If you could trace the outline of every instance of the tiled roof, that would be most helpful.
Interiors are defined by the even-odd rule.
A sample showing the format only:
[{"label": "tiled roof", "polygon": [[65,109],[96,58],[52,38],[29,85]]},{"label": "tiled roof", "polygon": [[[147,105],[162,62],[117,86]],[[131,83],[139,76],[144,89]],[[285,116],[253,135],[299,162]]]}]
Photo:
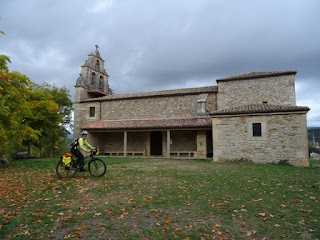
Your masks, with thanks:
[{"label": "tiled roof", "polygon": [[194,128],[211,127],[211,118],[207,119],[187,118],[185,119],[165,119],[143,120],[115,120],[103,121],[92,123],[86,125],[81,129],[90,130],[104,130],[137,129],[157,129],[180,128]]},{"label": "tiled roof", "polygon": [[214,92],[214,93],[218,92],[218,87],[216,86],[209,86],[205,87],[191,88],[178,89],[161,91],[145,92],[141,93],[125,94],[120,94],[110,95],[102,97],[85,100],[81,102],[96,101],[106,101],[124,99],[140,98],[153,97],[171,96],[178,95],[182,95],[197,94]]},{"label": "tiled roof", "polygon": [[263,78],[280,76],[289,75],[294,75],[298,72],[294,71],[275,71],[273,72],[253,72],[241,75],[230,77],[219,79],[216,80],[217,82],[222,81],[228,81],[239,80],[252,79]]},{"label": "tiled roof", "polygon": [[219,115],[228,115],[243,114],[264,113],[288,112],[305,111],[310,111],[309,107],[301,106],[296,106],[280,105],[260,104],[251,104],[253,105],[248,105],[235,107],[226,109],[220,109],[210,113],[210,115],[214,116]]},{"label": "tiled roof", "polygon": [[87,90],[87,94],[88,93],[99,96],[107,96],[108,94],[104,92],[97,90]]}]

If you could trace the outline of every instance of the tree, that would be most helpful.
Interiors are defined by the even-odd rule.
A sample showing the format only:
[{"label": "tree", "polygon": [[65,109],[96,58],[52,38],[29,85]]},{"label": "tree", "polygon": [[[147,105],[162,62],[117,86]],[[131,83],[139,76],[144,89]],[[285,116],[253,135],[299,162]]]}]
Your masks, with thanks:
[{"label": "tree", "polygon": [[8,57],[0,54],[0,139],[1,137],[0,146],[0,156],[6,152],[9,142],[14,142],[21,145],[25,139],[37,140],[39,132],[28,125],[25,119],[32,116],[27,99],[30,93],[29,87],[31,82],[26,76],[21,74],[18,72],[9,72],[7,65],[10,61]]},{"label": "tree", "polygon": [[17,152],[19,146],[28,146],[29,154],[32,145],[38,148],[40,152],[39,156],[42,156],[42,147],[43,145],[47,156],[50,151],[54,157],[57,149],[66,142],[68,130],[72,127],[71,115],[72,109],[72,102],[69,98],[69,91],[65,88],[58,88],[53,85],[48,84],[38,85],[31,82],[26,76],[16,72],[9,72],[7,65],[10,61],[9,57],[1,55],[0,58],[0,135],[1,139],[0,144],[0,157],[5,154],[8,155],[11,148],[11,153]]},{"label": "tree", "polygon": [[56,103],[57,103],[59,107],[59,111],[58,112],[62,119],[62,125],[64,129],[67,133],[71,133],[68,131],[73,128],[72,119],[73,106],[73,102],[70,99],[70,91],[64,87],[60,88],[59,88],[54,85],[49,84],[44,82],[40,89],[48,94],[52,96],[52,100]]},{"label": "tree", "polygon": [[[49,157],[48,153],[51,153],[52,156],[56,156],[56,150],[60,148],[60,146],[67,145],[65,140],[69,131],[72,127],[72,122],[71,115],[73,108],[73,104],[69,97],[69,90],[64,87],[63,88],[59,88],[54,85],[52,85],[45,83],[41,85],[34,85],[33,91],[42,93],[46,98],[50,98],[58,108],[53,110],[58,116],[52,114],[48,104],[44,103],[42,107],[43,108],[47,106],[49,108],[44,109],[43,116],[40,116],[41,119],[45,119],[48,121],[43,121],[40,130],[41,134],[38,142],[34,143],[40,152],[40,156],[43,156],[43,150],[45,150],[44,155]],[[39,110],[35,109],[36,113]],[[47,112],[50,114],[46,116]],[[35,124],[38,126],[40,124]]]},{"label": "tree", "polygon": [[38,131],[37,138],[36,140],[30,139],[26,139],[25,143],[26,142],[28,146],[28,152],[30,153],[31,144],[36,144],[40,142],[43,137],[56,136],[62,129],[61,125],[62,121],[62,116],[58,113],[59,109],[59,105],[54,101],[52,96],[50,95],[48,91],[42,91],[41,87],[35,84],[30,84],[30,90],[31,90],[29,94],[28,99],[29,106],[31,113],[26,119],[27,124],[34,129]]}]

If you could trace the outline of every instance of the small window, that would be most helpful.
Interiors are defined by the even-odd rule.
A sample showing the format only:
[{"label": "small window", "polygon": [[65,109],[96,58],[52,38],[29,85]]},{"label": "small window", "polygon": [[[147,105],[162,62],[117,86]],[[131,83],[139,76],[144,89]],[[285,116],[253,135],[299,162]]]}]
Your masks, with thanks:
[{"label": "small window", "polygon": [[92,117],[95,117],[95,107],[90,107],[90,115],[88,116]]},{"label": "small window", "polygon": [[91,85],[94,85],[95,83],[96,74],[93,72],[91,76]]},{"label": "small window", "polygon": [[261,123],[252,123],[253,135],[253,137],[261,137],[262,135],[261,127]]},{"label": "small window", "polygon": [[103,89],[103,80],[104,82],[103,76],[100,76],[99,87],[99,89]]}]

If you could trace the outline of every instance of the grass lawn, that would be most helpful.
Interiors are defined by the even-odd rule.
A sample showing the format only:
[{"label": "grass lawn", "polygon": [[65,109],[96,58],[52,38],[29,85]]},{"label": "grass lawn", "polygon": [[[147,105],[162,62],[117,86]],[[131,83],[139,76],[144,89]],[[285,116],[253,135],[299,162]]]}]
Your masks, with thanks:
[{"label": "grass lawn", "polygon": [[310,168],[299,168],[287,166],[240,164],[218,164],[203,160],[134,159],[116,158],[103,158],[108,165],[107,174],[100,178],[93,178],[88,172],[78,173],[73,179],[59,180],[54,172],[57,159],[42,159],[18,161],[0,166],[0,239],[64,239],[82,238],[87,239],[289,239],[320,239],[320,172],[319,161],[313,160]]}]

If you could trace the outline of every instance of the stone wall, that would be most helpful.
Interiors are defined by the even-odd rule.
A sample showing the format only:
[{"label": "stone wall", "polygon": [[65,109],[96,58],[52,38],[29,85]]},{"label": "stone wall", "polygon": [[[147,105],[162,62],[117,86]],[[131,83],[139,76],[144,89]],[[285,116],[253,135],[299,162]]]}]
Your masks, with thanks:
[{"label": "stone wall", "polygon": [[123,152],[123,144],[124,136],[123,132],[115,132],[101,133],[97,133],[93,132],[95,133],[89,133],[89,135],[88,142],[94,146],[95,147],[99,147],[101,153],[109,151],[122,152]]},{"label": "stone wall", "polygon": [[148,132],[128,132],[128,136],[127,145],[128,143],[127,150],[130,151],[147,151],[148,142],[147,144],[149,134],[146,133]]},{"label": "stone wall", "polygon": [[[102,102],[102,120],[110,120],[133,119],[154,119],[175,118],[197,117],[197,105],[198,95],[184,95],[182,96],[156,97],[146,98],[127,99],[110,101],[106,101]],[[208,95],[208,110],[211,111],[215,110],[215,94],[213,93]],[[83,104],[87,105],[88,103]]]},{"label": "stone wall", "polygon": [[196,140],[197,136],[197,131],[195,130],[192,130],[188,131],[171,131],[170,135],[172,140],[171,149],[171,151],[197,151],[197,144]]},{"label": "stone wall", "polygon": [[[76,138],[80,137],[81,129],[84,126],[89,123],[100,121],[100,103],[98,102],[90,102],[88,103],[74,103],[74,138]],[[95,109],[95,115],[94,117],[90,117],[90,107],[94,107]]]},{"label": "stone wall", "polygon": [[[309,166],[307,132],[306,118],[306,114],[277,114],[261,116],[246,116],[224,117],[213,117],[213,149],[214,161],[221,162],[228,160],[233,160],[243,158],[258,163],[277,163],[280,161],[287,161],[291,164],[297,166]],[[261,123],[262,129],[262,137],[252,137],[252,123]]]},{"label": "stone wall", "polygon": [[[90,102],[74,103],[75,110],[74,123],[74,136],[75,138],[80,136],[81,128],[82,127],[90,123],[106,120],[117,120],[140,119],[153,119],[176,118],[180,118],[197,117],[197,103],[199,95],[183,95],[179,96],[175,96],[157,97],[145,98],[127,99],[98,102]],[[207,100],[208,112],[216,111],[216,93],[209,93]],[[95,107],[95,116],[90,118],[90,107]]]},{"label": "stone wall", "polygon": [[267,78],[253,79],[240,80],[226,81],[218,81],[218,109],[230,108],[243,105],[256,104],[266,102],[273,105],[296,105],[295,94],[295,90],[294,75],[287,75],[285,76],[271,77]]}]

